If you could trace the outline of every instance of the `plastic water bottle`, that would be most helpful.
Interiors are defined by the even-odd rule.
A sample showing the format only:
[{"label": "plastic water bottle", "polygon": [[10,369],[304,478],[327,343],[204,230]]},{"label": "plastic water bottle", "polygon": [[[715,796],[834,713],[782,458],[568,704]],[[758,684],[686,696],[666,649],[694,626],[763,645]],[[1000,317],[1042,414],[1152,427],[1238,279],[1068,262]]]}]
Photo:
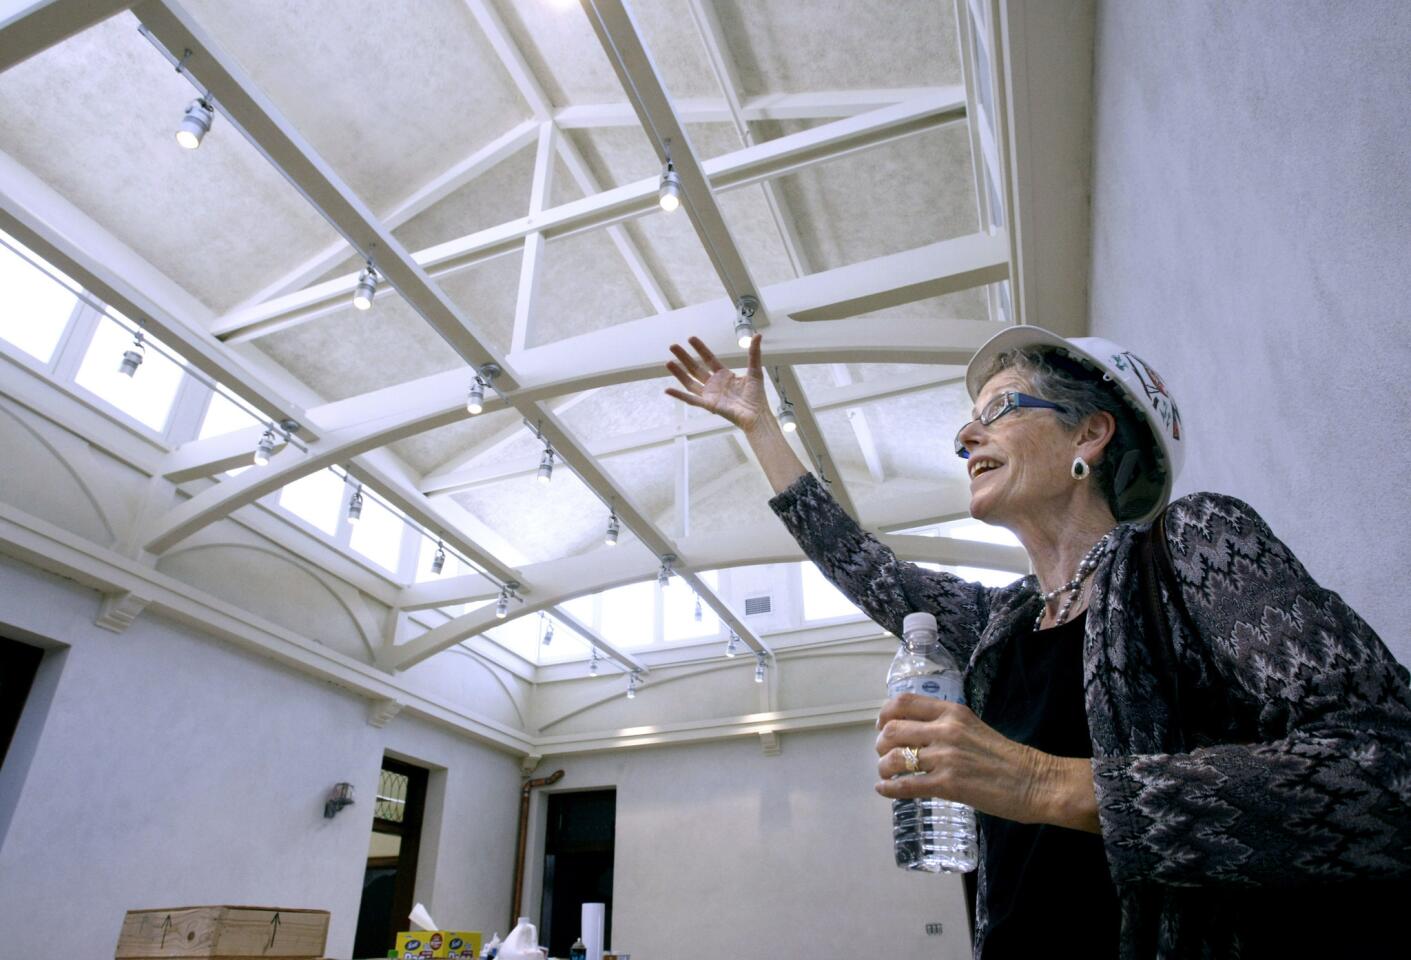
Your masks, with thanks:
[{"label": "plastic water bottle", "polygon": [[[894,853],[897,865],[907,869],[931,872],[968,872],[976,868],[978,857],[974,811],[967,806],[938,798],[893,800]],[[948,651],[939,644],[935,616],[926,612],[915,612],[904,617],[902,644],[888,671],[888,694],[893,697],[907,692],[959,703],[963,702],[962,672]]]}]

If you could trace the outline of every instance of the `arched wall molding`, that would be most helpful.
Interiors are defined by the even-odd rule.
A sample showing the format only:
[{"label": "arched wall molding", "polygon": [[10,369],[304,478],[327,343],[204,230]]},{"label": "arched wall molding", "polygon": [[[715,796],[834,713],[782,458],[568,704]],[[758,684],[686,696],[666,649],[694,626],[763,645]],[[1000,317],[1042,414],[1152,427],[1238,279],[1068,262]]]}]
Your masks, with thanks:
[{"label": "arched wall molding", "polygon": [[[102,501],[66,452],[60,449],[60,444],[72,446],[74,453],[91,450],[91,444],[81,438],[63,431],[58,435],[68,441],[51,439],[41,431],[6,398],[0,397],[0,411],[36,440],[62,467],[73,479],[88,502],[107,535],[106,547],[116,542],[117,536],[109,510],[104,507]],[[62,431],[61,426],[53,428]]]},{"label": "arched wall molding", "polygon": [[[380,634],[358,591],[328,576],[316,568],[290,557],[271,547],[234,541],[214,540],[185,545],[166,554],[162,559],[166,560],[193,553],[227,551],[235,552],[248,551],[272,558],[303,573],[330,596],[347,615],[369,658],[375,657],[375,647],[371,640]],[[316,638],[310,637],[315,642],[323,643]]]},{"label": "arched wall molding", "polygon": [[487,673],[503,691],[513,710],[520,728],[527,729],[528,724],[517,694],[510,684],[506,683],[501,674],[501,668],[473,651],[459,645],[449,651],[470,660]]}]

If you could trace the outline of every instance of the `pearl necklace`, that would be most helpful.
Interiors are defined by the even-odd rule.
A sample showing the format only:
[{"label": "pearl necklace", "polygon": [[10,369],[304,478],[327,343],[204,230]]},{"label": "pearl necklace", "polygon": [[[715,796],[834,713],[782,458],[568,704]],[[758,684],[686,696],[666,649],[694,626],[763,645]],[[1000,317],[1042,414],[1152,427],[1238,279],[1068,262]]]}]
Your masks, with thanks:
[{"label": "pearl necklace", "polygon": [[1044,613],[1049,603],[1065,592],[1069,594],[1052,625],[1056,626],[1066,622],[1069,612],[1081,591],[1082,584],[1092,573],[1105,550],[1111,535],[1110,531],[1097,541],[1080,562],[1074,576],[1071,580],[1052,591],[1041,594],[1042,604],[1034,623],[1034,631],[1040,631]]}]

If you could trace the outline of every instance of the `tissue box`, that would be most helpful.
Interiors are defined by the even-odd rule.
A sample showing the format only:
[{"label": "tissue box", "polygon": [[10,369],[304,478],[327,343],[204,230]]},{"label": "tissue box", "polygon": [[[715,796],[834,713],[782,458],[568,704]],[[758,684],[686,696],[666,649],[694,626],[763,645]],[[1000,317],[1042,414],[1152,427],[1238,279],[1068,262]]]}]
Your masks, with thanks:
[{"label": "tissue box", "polygon": [[272,907],[259,907],[222,905],[128,911],[124,920],[115,955],[118,960],[177,957],[186,958],[227,957],[314,958],[324,956],[329,918],[329,911]]},{"label": "tissue box", "polygon": [[429,960],[437,958],[479,957],[482,937],[479,932],[465,931],[413,931],[396,934],[396,955],[399,960]]}]

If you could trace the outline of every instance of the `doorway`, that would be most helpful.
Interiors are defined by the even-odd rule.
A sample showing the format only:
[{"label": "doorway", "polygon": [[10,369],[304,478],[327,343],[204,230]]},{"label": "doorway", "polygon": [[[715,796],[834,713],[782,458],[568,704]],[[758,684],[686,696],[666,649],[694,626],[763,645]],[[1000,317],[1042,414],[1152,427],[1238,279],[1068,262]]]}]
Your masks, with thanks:
[{"label": "doorway", "polygon": [[374,810],[374,817],[355,937],[354,955],[360,957],[386,956],[394,947],[396,933],[409,929],[408,917],[414,904],[415,882],[428,778],[428,770],[384,756]]},{"label": "doorway", "polygon": [[44,653],[43,649],[6,638],[0,637],[0,764],[5,759]]},{"label": "doorway", "polygon": [[543,945],[548,947],[550,956],[567,957],[573,943],[581,934],[582,904],[600,902],[605,904],[604,947],[611,945],[613,870],[615,826],[615,790],[557,793],[548,796],[543,885],[539,931]]}]

